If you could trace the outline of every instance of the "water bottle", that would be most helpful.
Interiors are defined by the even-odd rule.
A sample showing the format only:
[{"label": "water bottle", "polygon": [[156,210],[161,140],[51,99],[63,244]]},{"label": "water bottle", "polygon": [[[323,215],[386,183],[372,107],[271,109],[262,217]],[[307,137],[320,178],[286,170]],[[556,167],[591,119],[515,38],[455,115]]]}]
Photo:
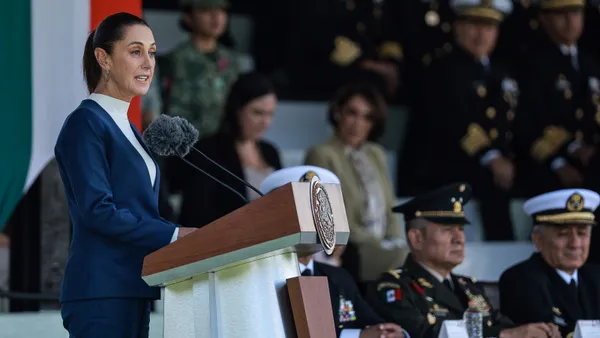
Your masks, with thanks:
[{"label": "water bottle", "polygon": [[468,309],[464,312],[464,319],[467,332],[469,338],[483,338],[483,315],[475,304],[470,301]]}]

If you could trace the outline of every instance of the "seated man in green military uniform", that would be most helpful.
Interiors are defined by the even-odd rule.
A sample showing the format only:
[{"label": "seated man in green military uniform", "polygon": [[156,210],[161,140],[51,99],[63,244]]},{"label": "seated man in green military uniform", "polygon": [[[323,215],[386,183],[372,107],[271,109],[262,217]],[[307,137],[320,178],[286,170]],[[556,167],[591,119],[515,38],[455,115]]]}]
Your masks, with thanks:
[{"label": "seated man in green military uniform", "polygon": [[[323,276],[327,277],[336,331],[339,338],[410,338],[401,327],[393,323],[387,323],[373,311],[369,305],[360,294],[358,288],[350,274],[344,269],[314,261],[312,255],[302,257],[298,257],[300,271],[302,276]],[[286,184],[294,181],[309,182],[315,174],[323,183],[340,184],[339,178],[332,172],[326,169],[314,166],[296,166],[278,170],[267,177],[260,186],[260,190],[265,194]]]},{"label": "seated man in green military uniform", "polygon": [[422,196],[417,197],[393,210],[404,214],[406,223],[407,239],[411,251],[402,269],[383,274],[377,282],[369,289],[367,298],[376,311],[386,320],[399,324],[414,338],[437,338],[443,321],[447,319],[451,320],[462,319],[465,311],[470,303],[474,303],[484,315],[483,336],[504,338],[515,337],[561,337],[555,324],[537,323],[518,327],[510,320],[491,307],[486,294],[478,287],[473,278],[452,274],[452,270],[463,261],[465,241],[464,224],[470,224],[464,215],[463,207],[471,197],[471,187],[466,184],[452,184]]},{"label": "seated man in green military uniform", "polygon": [[532,216],[534,224],[532,239],[538,251],[525,261],[519,263],[505,271],[500,278],[500,306],[502,313],[511,318],[515,323],[522,324],[540,321],[554,322],[559,328],[564,338],[572,336],[578,319],[600,319],[600,268],[596,265],[586,263],[589,254],[592,226],[596,224],[594,212],[600,203],[600,194],[584,189],[564,189],[543,194],[528,200],[524,205],[525,212]]}]

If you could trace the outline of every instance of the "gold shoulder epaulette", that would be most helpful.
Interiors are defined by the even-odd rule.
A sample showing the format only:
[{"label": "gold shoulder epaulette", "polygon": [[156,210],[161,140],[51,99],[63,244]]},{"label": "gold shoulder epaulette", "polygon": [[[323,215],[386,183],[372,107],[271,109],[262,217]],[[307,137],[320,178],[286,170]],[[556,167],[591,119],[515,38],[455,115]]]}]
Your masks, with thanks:
[{"label": "gold shoulder epaulette", "polygon": [[396,270],[390,270],[387,272],[395,278],[400,280],[401,276],[402,269],[398,269]]}]

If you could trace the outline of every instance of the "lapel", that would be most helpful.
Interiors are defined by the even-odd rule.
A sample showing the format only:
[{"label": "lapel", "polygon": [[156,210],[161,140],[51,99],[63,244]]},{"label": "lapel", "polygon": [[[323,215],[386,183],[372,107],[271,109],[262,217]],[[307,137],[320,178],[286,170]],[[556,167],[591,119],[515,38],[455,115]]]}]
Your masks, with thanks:
[{"label": "lapel", "polygon": [[[444,306],[454,311],[462,314],[465,310],[465,308],[455,293],[437,280],[437,279],[426,270],[409,255],[402,273],[406,273],[413,277],[413,281],[410,283],[415,283],[424,290],[424,295],[427,301]],[[410,287],[417,288],[414,284]],[[459,284],[455,282],[455,288]]]},{"label": "lapel", "polygon": [[[116,136],[122,139],[124,143],[128,144],[127,148],[128,147],[142,163],[144,170],[146,170],[144,161],[142,157],[137,150],[133,145],[121,131],[119,127],[107,111],[102,108],[96,101],[89,99],[82,101],[80,106],[85,108],[94,109],[98,109],[103,112],[103,118],[107,121],[118,136]],[[160,172],[159,167],[156,161],[147,147],[136,127],[129,121],[130,129],[131,127],[136,138],[150,157],[155,165],[156,170],[155,183],[153,187],[151,187],[155,195],[158,193],[158,189],[160,182]],[[148,182],[151,186],[151,181],[149,177]]]},{"label": "lapel", "polygon": [[152,155],[152,153],[147,147],[142,137],[135,126],[130,122],[130,127],[131,127],[136,138],[150,157],[155,165],[156,171],[155,178],[155,182],[153,188],[154,193],[157,194],[160,183],[160,172],[158,164]]},{"label": "lapel", "polygon": [[[558,274],[553,267],[546,263],[540,253],[535,253],[532,257],[532,259],[537,260],[543,267],[549,280],[551,289],[551,295],[553,295],[557,307],[564,310],[564,315],[570,318],[575,319],[580,318],[581,314],[581,311],[577,302],[572,299],[569,290],[568,285]],[[579,291],[581,296],[581,285],[580,283]]]}]

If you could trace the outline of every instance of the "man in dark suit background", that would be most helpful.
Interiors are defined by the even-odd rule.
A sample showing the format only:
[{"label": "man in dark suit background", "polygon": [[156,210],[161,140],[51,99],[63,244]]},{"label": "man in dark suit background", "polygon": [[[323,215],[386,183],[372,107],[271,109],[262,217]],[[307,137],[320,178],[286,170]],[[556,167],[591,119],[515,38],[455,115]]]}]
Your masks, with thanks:
[{"label": "man in dark suit background", "polygon": [[566,189],[540,195],[527,201],[524,206],[525,212],[533,217],[534,223],[532,238],[538,251],[528,259],[515,265],[503,273],[499,282],[501,311],[517,324],[523,324],[541,321],[554,323],[559,327],[563,338],[573,336],[576,321],[582,319],[600,319],[600,268],[585,263],[588,257],[592,227],[595,222],[594,211],[600,202],[600,195],[593,191],[582,189]]},{"label": "man in dark suit background", "polygon": [[[393,323],[387,323],[373,311],[369,305],[362,297],[357,286],[349,273],[345,269],[313,261],[313,255],[298,258],[301,276],[323,276],[327,277],[336,331],[339,338],[377,338],[381,337],[392,338],[410,338],[406,332],[399,326]],[[265,194],[290,182],[310,182],[313,176],[317,176],[323,183],[340,184],[339,178],[329,170],[314,166],[298,166],[281,169],[273,173],[264,180],[260,187],[261,192]]]}]

